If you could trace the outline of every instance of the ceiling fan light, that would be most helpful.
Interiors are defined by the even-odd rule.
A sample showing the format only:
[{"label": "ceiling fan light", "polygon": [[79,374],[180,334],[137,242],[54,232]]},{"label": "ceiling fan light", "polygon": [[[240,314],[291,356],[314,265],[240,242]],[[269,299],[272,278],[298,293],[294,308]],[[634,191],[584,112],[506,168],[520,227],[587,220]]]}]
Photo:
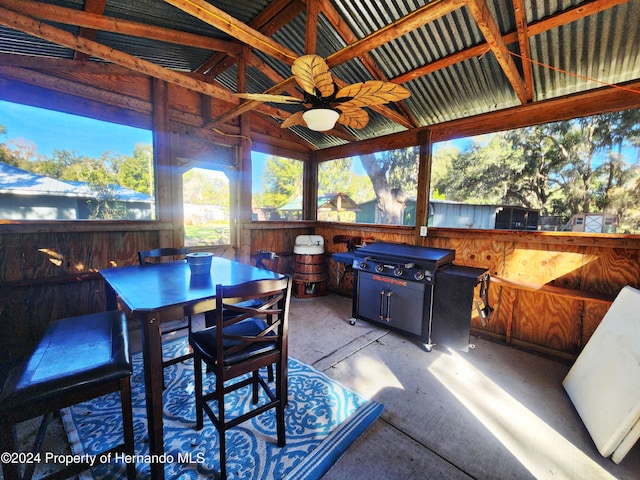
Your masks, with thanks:
[{"label": "ceiling fan light", "polygon": [[311,130],[318,131],[324,131],[331,130],[335,125],[340,115],[335,110],[322,108],[316,108],[305,111],[302,116],[307,125]]}]

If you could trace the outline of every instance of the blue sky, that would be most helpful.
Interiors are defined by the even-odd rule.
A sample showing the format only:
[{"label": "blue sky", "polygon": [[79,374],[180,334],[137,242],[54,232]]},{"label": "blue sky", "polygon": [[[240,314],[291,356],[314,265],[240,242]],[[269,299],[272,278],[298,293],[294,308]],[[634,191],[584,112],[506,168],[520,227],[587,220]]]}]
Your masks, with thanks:
[{"label": "blue sky", "polygon": [[152,144],[152,135],[151,131],[109,123],[78,116],[74,116],[49,110],[31,107],[0,100],[0,124],[5,127],[7,134],[0,136],[0,144],[10,139],[22,138],[33,141],[37,146],[37,153],[50,157],[53,149],[74,151],[83,156],[94,158],[99,158],[102,153],[109,152],[130,155],[137,143]]}]

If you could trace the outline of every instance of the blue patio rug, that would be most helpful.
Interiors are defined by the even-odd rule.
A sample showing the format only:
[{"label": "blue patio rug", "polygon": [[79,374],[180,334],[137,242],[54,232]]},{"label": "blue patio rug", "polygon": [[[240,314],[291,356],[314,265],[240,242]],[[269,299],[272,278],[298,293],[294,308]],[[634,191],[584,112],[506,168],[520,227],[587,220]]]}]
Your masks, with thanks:
[{"label": "blue patio rug", "polygon": [[[290,357],[289,364],[289,402],[286,412],[286,447],[278,448],[276,441],[275,411],[272,410],[227,431],[227,470],[229,479],[282,479],[299,480],[320,478],[349,446],[381,413],[383,405],[366,399],[313,368]],[[204,429],[195,432],[195,404],[192,360],[165,368],[164,415],[165,457],[165,475],[167,479],[184,479],[217,478],[219,470],[218,433],[206,415]],[[93,455],[121,442],[122,434],[119,394],[112,394],[62,410],[63,423],[68,435],[73,455]],[[150,478],[149,452],[147,432],[145,397],[141,353],[133,356],[134,370],[132,378],[136,466],[139,478]],[[104,479],[125,478],[124,463],[113,461],[107,465],[94,467],[80,477],[87,479]],[[233,413],[251,404],[250,388],[245,388],[227,396],[226,409]],[[165,348],[165,359],[187,348],[185,340],[169,342]],[[214,374],[208,374],[206,381],[211,382],[215,380]]]}]

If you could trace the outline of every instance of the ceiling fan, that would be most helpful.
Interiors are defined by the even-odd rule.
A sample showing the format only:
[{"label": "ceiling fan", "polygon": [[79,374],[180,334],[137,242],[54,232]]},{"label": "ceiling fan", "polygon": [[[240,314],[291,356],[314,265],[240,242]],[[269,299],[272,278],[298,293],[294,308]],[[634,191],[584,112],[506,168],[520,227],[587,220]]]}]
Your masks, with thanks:
[{"label": "ceiling fan", "polygon": [[305,55],[296,59],[291,67],[295,79],[304,92],[304,99],[285,95],[240,93],[234,95],[238,97],[256,101],[289,104],[309,104],[311,108],[293,114],[283,121],[280,128],[288,128],[295,125],[302,125],[317,131],[326,131],[332,129],[336,122],[355,129],[365,128],[369,120],[368,114],[362,107],[385,104],[394,101],[402,100],[410,96],[410,92],[405,88],[395,83],[374,80],[352,84],[338,90],[324,59],[317,55]]}]

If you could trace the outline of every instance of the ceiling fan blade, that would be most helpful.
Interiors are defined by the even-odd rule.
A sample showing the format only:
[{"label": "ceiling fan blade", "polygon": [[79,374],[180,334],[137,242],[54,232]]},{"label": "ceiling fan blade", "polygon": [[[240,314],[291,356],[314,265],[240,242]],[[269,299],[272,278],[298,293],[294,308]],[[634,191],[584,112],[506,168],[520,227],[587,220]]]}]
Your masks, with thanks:
[{"label": "ceiling fan blade", "polygon": [[265,94],[239,93],[234,94],[234,96],[245,99],[263,102],[279,103],[286,104],[300,104],[304,103],[304,101],[295,97],[283,95]]},{"label": "ceiling fan blade", "polygon": [[292,66],[292,72],[299,86],[306,92],[314,96],[327,97],[334,93],[334,83],[330,72],[328,66],[323,58],[317,55],[305,55],[296,59]]},{"label": "ceiling fan blade", "polygon": [[347,102],[335,108],[340,111],[340,116],[337,121],[339,123],[349,128],[360,129],[365,128],[369,121],[369,116],[365,110],[352,104],[351,102]]},{"label": "ceiling fan blade", "polygon": [[405,99],[410,96],[410,92],[405,88],[395,83],[373,80],[350,85],[343,88],[336,94],[336,101],[347,101],[351,104],[362,107],[365,106],[380,105]]},{"label": "ceiling fan blade", "polygon": [[307,128],[307,125],[303,117],[303,111],[299,111],[291,115],[283,121],[280,127],[283,128],[288,128],[297,125],[301,125]]}]

